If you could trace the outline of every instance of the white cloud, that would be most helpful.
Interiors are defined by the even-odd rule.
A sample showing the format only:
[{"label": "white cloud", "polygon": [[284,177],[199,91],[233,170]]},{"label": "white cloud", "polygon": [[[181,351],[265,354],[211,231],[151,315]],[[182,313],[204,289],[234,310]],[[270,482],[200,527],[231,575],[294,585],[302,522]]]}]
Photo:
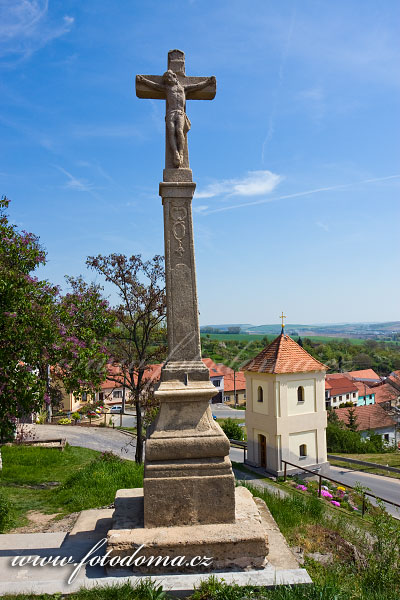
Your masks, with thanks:
[{"label": "white cloud", "polygon": [[93,193],[94,185],[90,183],[83,179],[79,179],[63,168],[56,165],[56,168],[67,176],[67,181],[64,186],[65,188],[70,189],[81,192],[86,192]]},{"label": "white cloud", "polygon": [[196,193],[196,198],[210,198],[218,196],[254,196],[272,192],[283,179],[280,175],[275,174],[267,170],[249,171],[246,176],[240,179],[230,179],[224,180],[210,184],[202,191]]},{"label": "white cloud", "polygon": [[245,208],[266,203],[273,201],[289,199],[300,197],[307,196],[324,192],[350,188],[359,185],[363,185],[373,183],[379,183],[392,180],[394,181],[400,179],[400,174],[396,174],[390,176],[367,179],[350,183],[318,188],[301,192],[271,197],[273,198],[264,198],[259,200],[237,204],[221,207],[206,211],[203,211],[203,214],[207,215],[219,212],[240,208]]},{"label": "white cloud", "polygon": [[54,23],[48,19],[48,0],[1,0],[0,5],[0,57],[10,56],[26,58],[49,42],[69,32],[74,22],[74,17],[65,15],[61,21]]}]

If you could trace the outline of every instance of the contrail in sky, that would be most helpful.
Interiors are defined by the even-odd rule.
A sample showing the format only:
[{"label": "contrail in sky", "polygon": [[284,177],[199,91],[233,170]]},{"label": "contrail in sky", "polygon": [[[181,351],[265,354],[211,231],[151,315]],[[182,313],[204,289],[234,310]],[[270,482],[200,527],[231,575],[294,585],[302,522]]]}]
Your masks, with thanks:
[{"label": "contrail in sky", "polygon": [[267,203],[274,201],[299,197],[306,196],[322,192],[330,191],[352,187],[357,185],[391,180],[400,178],[400,174],[394,175],[384,177],[367,179],[360,181],[351,183],[319,188],[311,190],[269,198],[266,198],[255,201],[233,205],[218,208],[211,210],[206,210],[200,214],[206,215],[238,208],[247,207]]}]

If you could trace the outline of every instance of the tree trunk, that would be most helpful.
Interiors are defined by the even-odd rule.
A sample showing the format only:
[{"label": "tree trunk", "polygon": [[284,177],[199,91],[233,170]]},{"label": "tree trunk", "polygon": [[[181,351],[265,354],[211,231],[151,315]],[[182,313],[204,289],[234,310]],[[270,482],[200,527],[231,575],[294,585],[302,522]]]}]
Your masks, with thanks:
[{"label": "tree trunk", "polygon": [[141,464],[143,461],[143,446],[144,442],[142,430],[142,423],[141,406],[140,402],[137,397],[135,400],[136,413],[137,435],[137,440],[135,458],[136,463]]}]

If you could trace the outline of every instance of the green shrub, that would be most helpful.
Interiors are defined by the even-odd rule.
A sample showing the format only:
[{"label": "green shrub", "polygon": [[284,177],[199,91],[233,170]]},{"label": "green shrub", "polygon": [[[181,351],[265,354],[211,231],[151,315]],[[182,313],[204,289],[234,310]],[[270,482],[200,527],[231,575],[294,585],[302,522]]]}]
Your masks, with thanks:
[{"label": "green shrub", "polygon": [[242,440],[244,432],[242,427],[240,427],[238,423],[232,418],[227,418],[229,419],[225,419],[221,426],[224,432],[229,439]]},{"label": "green shrub", "polygon": [[74,412],[71,416],[71,418],[75,421],[77,421],[81,419],[81,416],[79,412]]},{"label": "green shrub", "polygon": [[11,508],[11,504],[0,489],[0,533],[3,532],[10,521]]},{"label": "green shrub", "polygon": [[58,421],[58,425],[70,425],[72,422],[72,420],[67,418],[63,418]]},{"label": "green shrub", "polygon": [[335,453],[349,453],[353,454],[372,453],[382,453],[387,451],[386,447],[380,435],[371,432],[367,439],[362,438],[360,431],[352,431],[334,423],[329,423],[327,427],[327,446],[328,452]]}]

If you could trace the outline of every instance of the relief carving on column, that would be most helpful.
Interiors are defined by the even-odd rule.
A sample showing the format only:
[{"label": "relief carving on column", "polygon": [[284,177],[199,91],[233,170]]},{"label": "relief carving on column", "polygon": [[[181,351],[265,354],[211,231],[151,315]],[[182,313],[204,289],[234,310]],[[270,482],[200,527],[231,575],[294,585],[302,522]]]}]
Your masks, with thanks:
[{"label": "relief carving on column", "polygon": [[175,249],[175,253],[182,257],[185,252],[185,248],[182,243],[186,235],[186,225],[187,211],[186,207],[176,204],[172,204],[170,212],[173,224],[172,225],[172,232],[173,236],[178,243],[178,247]]}]

